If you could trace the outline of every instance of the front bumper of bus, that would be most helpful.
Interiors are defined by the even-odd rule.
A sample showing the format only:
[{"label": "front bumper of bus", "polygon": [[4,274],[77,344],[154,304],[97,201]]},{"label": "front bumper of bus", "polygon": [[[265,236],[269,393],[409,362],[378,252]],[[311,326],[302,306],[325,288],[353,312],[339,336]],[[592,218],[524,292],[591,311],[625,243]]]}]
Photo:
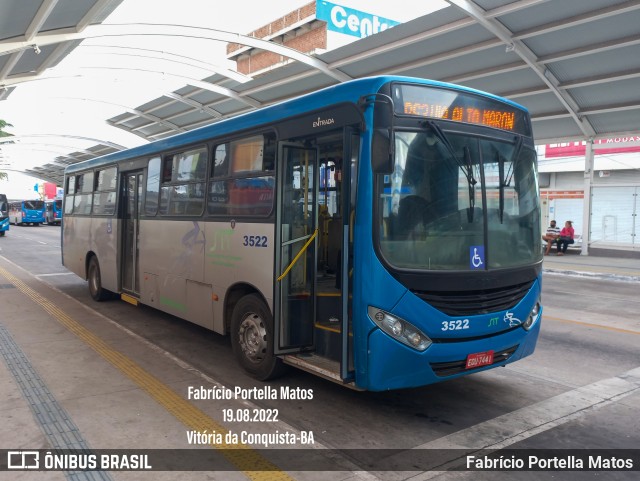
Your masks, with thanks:
[{"label": "front bumper of bus", "polygon": [[[535,348],[540,329],[542,314],[542,308],[536,303],[533,320],[528,329],[520,325],[508,330],[489,336],[480,336],[476,338],[442,339],[432,343],[424,351],[419,351],[399,342],[381,329],[373,329],[369,334],[368,340],[366,380],[359,379],[357,384],[366,389],[374,391],[422,386],[505,365],[532,354]],[[491,364],[476,368],[467,368],[467,359],[471,355],[493,351]]]},{"label": "front bumper of bus", "polygon": [[10,226],[9,218],[6,218],[1,221],[0,222],[0,232],[4,232],[9,230]]},{"label": "front bumper of bus", "polygon": [[[540,322],[537,322],[529,332],[522,328],[488,339],[456,343],[434,344],[425,352],[419,353],[397,343],[380,330],[373,331],[369,337],[368,378],[366,389],[375,391],[422,386],[508,364],[533,353],[540,329]],[[494,364],[475,369],[465,369],[466,358],[470,353],[485,352],[494,350]]]}]

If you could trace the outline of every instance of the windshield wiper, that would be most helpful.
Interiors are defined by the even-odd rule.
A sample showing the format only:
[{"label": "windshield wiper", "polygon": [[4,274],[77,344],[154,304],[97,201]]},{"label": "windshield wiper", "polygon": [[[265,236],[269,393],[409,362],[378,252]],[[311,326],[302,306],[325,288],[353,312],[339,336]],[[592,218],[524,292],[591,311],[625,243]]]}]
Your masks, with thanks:
[{"label": "windshield wiper", "polygon": [[469,147],[466,144],[463,149],[464,153],[464,159],[467,171],[468,186],[469,192],[469,207],[467,213],[469,223],[473,223],[474,218],[475,206],[475,185],[477,182],[473,175],[473,170],[471,156]]},{"label": "windshield wiper", "polygon": [[503,223],[504,205],[504,188],[509,187],[513,178],[515,171],[515,167],[519,159],[519,155],[522,145],[522,137],[518,136],[516,139],[514,150],[511,156],[509,169],[505,177],[504,168],[504,157],[497,151],[499,174],[499,216],[501,224]]},{"label": "windshield wiper", "polygon": [[455,160],[459,167],[463,172],[468,182],[469,190],[469,202],[470,206],[468,210],[468,217],[469,223],[472,223],[475,209],[475,185],[477,181],[474,177],[471,156],[468,146],[464,146],[464,164],[457,156],[453,147],[444,133],[436,123],[430,120],[427,120],[423,122],[432,130],[434,134],[443,145],[453,159]]},{"label": "windshield wiper", "polygon": [[515,145],[514,150],[509,160],[511,165],[504,179],[504,186],[509,187],[513,178],[515,171],[515,167],[519,159],[519,154],[522,146],[523,140],[522,142],[522,137],[518,136]]},{"label": "windshield wiper", "polygon": [[500,223],[503,224],[504,202],[504,194],[505,182],[503,181],[504,177],[504,158],[496,148],[497,159],[499,174],[499,215]]}]

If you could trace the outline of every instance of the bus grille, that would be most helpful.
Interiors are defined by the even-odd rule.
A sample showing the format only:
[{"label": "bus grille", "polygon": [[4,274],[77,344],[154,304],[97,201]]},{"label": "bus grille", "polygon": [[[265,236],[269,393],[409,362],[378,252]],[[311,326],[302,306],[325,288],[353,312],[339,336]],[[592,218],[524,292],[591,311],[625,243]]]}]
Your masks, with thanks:
[{"label": "bus grille", "polygon": [[[466,359],[457,361],[437,363],[430,363],[431,368],[438,377],[443,377],[466,372],[473,371],[473,369],[468,370],[465,368],[466,364]],[[490,365],[494,365],[508,360],[520,345],[515,345],[515,346],[499,352],[494,353],[493,363]]]},{"label": "bus grille", "polygon": [[412,290],[413,293],[435,308],[448,315],[453,316],[475,315],[501,311],[513,308],[527,293],[530,289],[534,281],[531,281],[511,286],[504,288],[498,288],[463,292],[457,291],[431,292]]}]

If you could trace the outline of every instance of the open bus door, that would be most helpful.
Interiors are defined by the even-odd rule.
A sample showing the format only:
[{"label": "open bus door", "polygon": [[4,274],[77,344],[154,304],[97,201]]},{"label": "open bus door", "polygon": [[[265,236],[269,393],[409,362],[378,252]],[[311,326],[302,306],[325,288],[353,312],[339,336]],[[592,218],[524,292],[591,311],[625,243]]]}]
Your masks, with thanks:
[{"label": "open bus door", "polygon": [[280,142],[278,168],[276,242],[276,280],[274,302],[274,346],[276,354],[285,354],[284,362],[339,382],[351,382],[354,378],[351,312],[353,250],[353,232],[355,189],[352,185],[359,148],[359,137],[355,129],[345,128],[339,135],[335,131],[325,137],[318,137],[312,143],[319,147],[310,148],[307,144]]},{"label": "open bus door", "polygon": [[274,349],[276,354],[292,353],[313,346],[316,305],[316,257],[318,228],[317,217],[317,165],[318,153],[316,148],[307,148],[299,144],[281,143],[279,147],[279,163],[276,233],[276,274],[274,308],[274,332],[275,336]]}]

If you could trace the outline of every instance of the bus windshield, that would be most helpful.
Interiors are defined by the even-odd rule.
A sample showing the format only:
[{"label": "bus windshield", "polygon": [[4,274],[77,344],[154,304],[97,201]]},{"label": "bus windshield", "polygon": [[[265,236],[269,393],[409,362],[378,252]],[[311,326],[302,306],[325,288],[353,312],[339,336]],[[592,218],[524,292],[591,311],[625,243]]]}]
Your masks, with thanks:
[{"label": "bus windshield", "polygon": [[[396,153],[392,175],[384,175],[378,185],[378,225],[380,252],[390,265],[404,269],[437,270],[467,270],[475,268],[490,269],[513,267],[530,264],[541,259],[540,223],[538,211],[538,190],[535,151],[523,147],[520,140],[511,142],[459,133],[445,133],[437,127],[419,131],[396,131]],[[474,249],[483,251],[483,266],[470,266],[470,253]]]},{"label": "bus windshield", "polygon": [[24,201],[24,209],[31,210],[40,210],[44,208],[44,202],[39,200],[28,200]]}]

